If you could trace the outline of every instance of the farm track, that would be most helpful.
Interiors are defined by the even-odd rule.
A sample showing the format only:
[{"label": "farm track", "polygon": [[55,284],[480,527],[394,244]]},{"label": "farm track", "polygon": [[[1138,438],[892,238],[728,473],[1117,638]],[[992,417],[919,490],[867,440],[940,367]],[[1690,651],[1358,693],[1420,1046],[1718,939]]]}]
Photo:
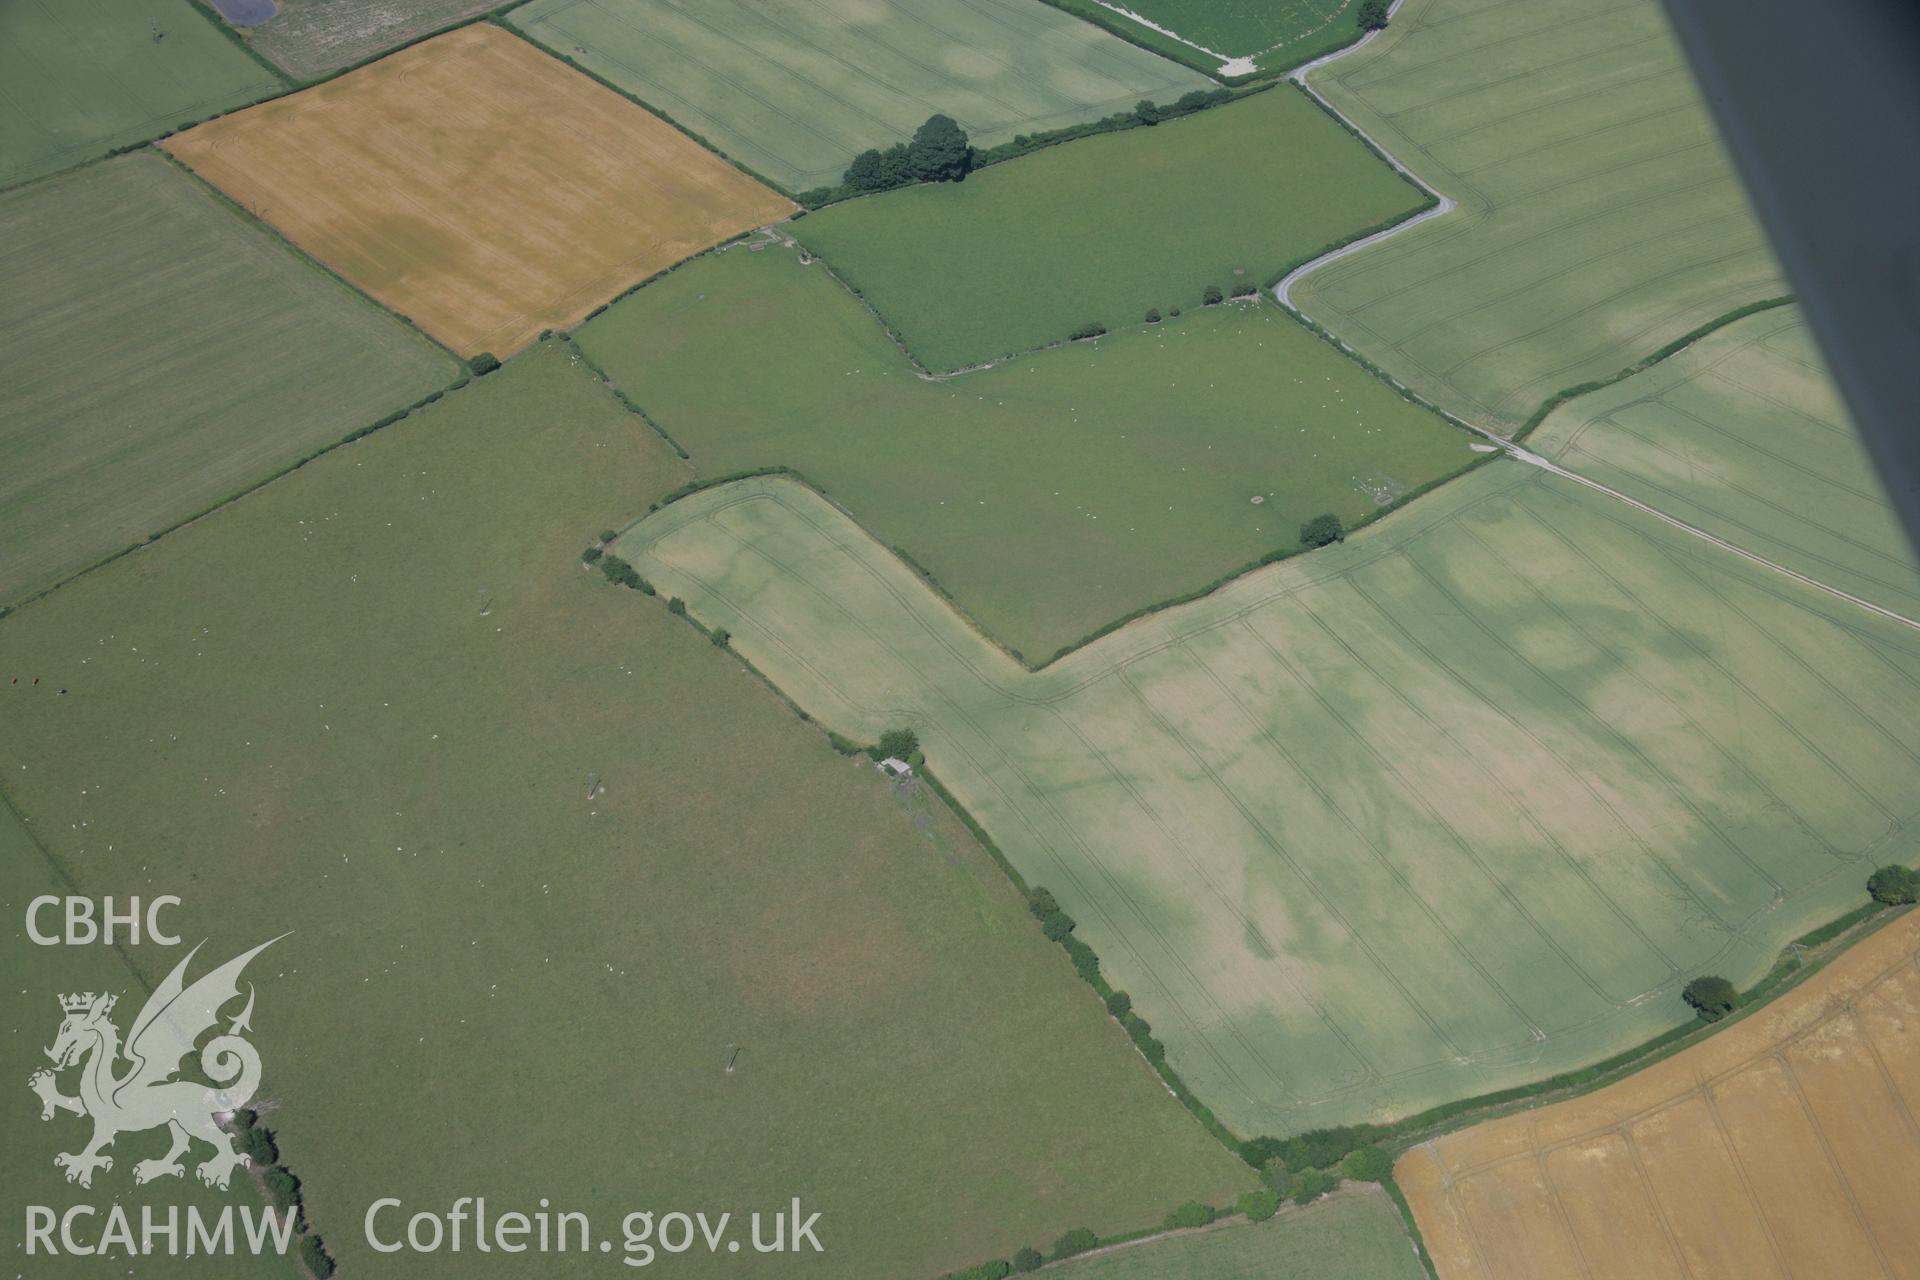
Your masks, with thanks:
[{"label": "farm track", "polygon": [[[1448,415],[1493,443],[1506,455],[1593,490],[1766,569],[1919,632],[1920,621],[1840,589],[1745,548],[1529,450],[1481,423]],[[1308,80],[1311,72],[1362,49],[1379,34],[1376,30],[1357,41],[1298,68],[1287,76],[1322,107],[1333,114],[1399,172],[1438,202],[1431,208],[1403,222],[1333,250],[1293,270],[1272,289],[1276,301],[1300,316],[1306,315],[1291,301],[1292,288],[1304,277],[1332,263],[1389,240],[1459,208],[1457,201],[1429,184],[1344,113],[1313,89]],[[1329,332],[1329,338],[1356,357],[1362,354]],[[1396,16],[1406,0],[1394,0],[1389,13]],[[1383,373],[1401,392],[1412,395],[1410,389]]]}]

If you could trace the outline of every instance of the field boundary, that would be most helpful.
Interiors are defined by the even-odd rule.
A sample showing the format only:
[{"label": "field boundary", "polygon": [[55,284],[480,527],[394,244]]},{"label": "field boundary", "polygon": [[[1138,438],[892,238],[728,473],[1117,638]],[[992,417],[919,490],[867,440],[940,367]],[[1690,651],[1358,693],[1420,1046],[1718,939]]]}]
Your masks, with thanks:
[{"label": "field boundary", "polygon": [[[1208,64],[1205,59],[1187,56],[1166,47],[1160,47],[1141,36],[1134,27],[1125,26],[1106,16],[1110,11],[1097,4],[1093,6],[1099,13],[1083,12],[1057,0],[1040,1],[1091,25],[1096,26],[1131,44],[1208,76],[1219,83],[1232,87],[1281,78],[1309,62],[1344,50],[1366,36],[1368,31],[1355,26],[1353,39],[1347,44],[1303,53],[1288,61],[1238,75],[1222,75],[1219,69],[1223,63],[1239,56],[1257,59],[1260,55],[1223,55],[1218,62]],[[1196,53],[1201,51],[1182,37],[1168,35],[1168,43]]]},{"label": "field boundary", "polygon": [[0,604],[0,619],[40,600],[67,585],[128,555],[135,553],[279,480],[321,457],[396,423],[468,385],[473,377],[464,372],[458,379],[367,425],[358,428],[337,440],[312,450],[258,480],[151,533],[144,539],[121,548],[16,601]]},{"label": "field boundary", "polygon": [[205,0],[187,0],[187,4],[218,29],[224,37],[239,48],[250,59],[261,66],[281,84],[290,88],[300,82],[252,47],[250,43]]},{"label": "field boundary", "polygon": [[[918,578],[927,583],[969,628],[1030,673],[1038,673],[1133,622],[1206,597],[1258,569],[1311,552],[1311,547],[1275,550],[1239,565],[1201,585],[1143,605],[1109,621],[1037,662],[992,633],[926,568],[902,546],[887,542],[824,488],[796,468],[778,464],[714,477],[666,494],[620,531],[630,529],[648,514],[703,489],[754,476],[780,474],[795,479],[831,505],[877,544],[885,546]],[[1443,426],[1479,438],[1486,434],[1428,402],[1340,344],[1326,332],[1292,308],[1282,307],[1281,312],[1339,350],[1414,406],[1435,415]],[[1344,529],[1343,535],[1367,527],[1442,486],[1502,456],[1498,451],[1477,455],[1453,471],[1429,480],[1369,512]],[[811,260],[858,300],[925,381],[942,381],[953,375],[929,374],[868,301],[820,257]],[[698,461],[610,376],[589,360],[585,361],[622,401],[697,470]],[[1025,356],[1067,345],[1068,340],[1019,354]],[[1119,332],[1136,332],[1156,327],[1137,323]],[[996,361],[974,367],[991,368]],[[1253,305],[1264,305],[1255,294]]]},{"label": "field boundary", "polygon": [[[1354,1126],[1334,1131],[1350,1151],[1375,1145],[1395,1154],[1441,1135],[1503,1116],[1589,1094],[1653,1065],[1772,1005],[1863,939],[1903,916],[1911,908],[1885,905],[1869,898],[1864,903],[1795,937],[1780,948],[1770,969],[1743,992],[1735,1014],[1713,1023],[1690,1018],[1642,1042],[1592,1064],[1504,1090],[1453,1101],[1384,1124]],[[1218,1119],[1167,1061],[1157,1040],[1110,1013],[1169,1091],[1207,1131],[1244,1162],[1258,1169],[1276,1138],[1242,1139]],[[966,827],[1026,901],[1034,902],[1036,892],[965,805],[942,783],[932,766],[922,763],[915,772]],[[1057,941],[1103,1006],[1115,990],[1102,973],[1097,953],[1068,931]],[[802,722],[814,725],[835,752],[845,755],[875,751],[826,730],[755,664],[729,648],[728,652],[772,690]],[[1430,1275],[1438,1276],[1409,1204],[1390,1176],[1381,1184],[1400,1211],[1416,1254]],[[653,511],[692,493],[718,487],[743,477],[719,477],[660,499]],[[719,634],[687,613],[686,620],[710,639]],[[803,476],[775,467],[759,474],[782,472],[804,484]]]},{"label": "field boundary", "polygon": [[253,226],[263,230],[304,263],[320,272],[359,299],[398,321],[443,352],[465,370],[469,362],[456,351],[422,328],[410,317],[392,308],[366,292],[290,239],[271,223],[247,209],[164,147],[155,146],[153,150],[168,163],[187,175],[198,185],[217,199],[228,211]]},{"label": "field boundary", "polygon": [[[1370,238],[1411,225],[1430,215],[1446,199],[1430,189],[1298,81],[1292,81],[1308,100],[1327,113],[1417,193],[1420,199],[1414,206],[1388,219],[1354,230],[1346,236],[1279,267],[1259,292],[1272,292],[1283,281]],[[822,254],[804,244],[800,246],[812,260],[828,267],[833,278],[863,303],[897,347],[905,351],[918,373],[928,380],[943,381],[1006,364],[1037,353],[1057,349],[1082,340],[1068,336],[949,370],[936,370],[919,359],[885,315],[867,297],[857,284]],[[1230,106],[1249,97],[1281,87],[1281,80],[1269,80],[1180,119],[1220,107]],[[1003,163],[1080,138],[1066,138],[992,163]],[[860,194],[834,204],[883,196],[912,187],[904,187]],[[1153,326],[1138,320],[1106,331],[1111,332],[1139,331]],[[1178,126],[1179,119],[1152,126],[1136,124],[1102,132],[1127,132],[1133,128]],[[799,222],[817,209],[807,208],[789,221]],[[1385,379],[1411,399],[1411,394],[1395,380]],[[1289,311],[1295,310],[1282,298],[1275,298]],[[1356,355],[1342,343],[1340,348]]]},{"label": "field boundary", "polygon": [[[1868,901],[1784,943],[1767,972],[1741,995],[1741,1011],[1735,1018],[1707,1025],[1694,1018],[1682,1021],[1653,1037],[1589,1065],[1513,1087],[1442,1104],[1387,1123],[1350,1126],[1337,1131],[1352,1149],[1373,1144],[1401,1147],[1552,1095],[1553,1099],[1584,1094],[1631,1073],[1760,1008],[1819,969],[1859,937],[1882,926],[1905,910]],[[1143,1052],[1168,1081],[1168,1087],[1214,1135],[1252,1165],[1271,1138],[1242,1139],[1227,1129],[1169,1068],[1161,1068],[1144,1045]],[[1033,891],[983,828],[928,767],[919,771],[1002,866],[1017,888],[1030,897]],[[1072,953],[1083,951],[1094,958],[1093,975],[1081,974],[1103,1000],[1109,993],[1090,948],[1069,933],[1060,943]],[[729,482],[724,478],[689,486],[689,493],[714,488]],[[660,502],[658,509],[666,508],[682,494]],[[885,546],[855,522],[877,546]],[[1862,881],[1861,897],[1868,898]]]},{"label": "field boundary", "polygon": [[1580,397],[1609,387],[1645,371],[1725,327],[1754,314],[1796,304],[1797,296],[1790,294],[1754,301],[1713,318],[1638,361],[1607,376],[1561,390],[1551,396],[1508,438],[1515,443],[1521,443],[1555,411],[1567,403]]}]

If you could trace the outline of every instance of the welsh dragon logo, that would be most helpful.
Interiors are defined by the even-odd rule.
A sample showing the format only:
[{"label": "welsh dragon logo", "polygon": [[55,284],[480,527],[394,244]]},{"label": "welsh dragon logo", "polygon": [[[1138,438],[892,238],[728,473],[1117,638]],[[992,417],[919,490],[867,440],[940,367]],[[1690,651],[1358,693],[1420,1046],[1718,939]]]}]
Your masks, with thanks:
[{"label": "welsh dragon logo", "polygon": [[[240,996],[239,978],[247,963],[278,938],[244,953],[185,987],[184,974],[199,947],[194,947],[152,994],[130,1026],[124,1045],[111,1017],[118,997],[90,992],[60,997],[64,1018],[53,1046],[45,1051],[55,1067],[34,1072],[27,1083],[42,1101],[42,1121],[61,1111],[92,1118],[93,1138],[79,1151],[55,1156],[68,1181],[90,1188],[95,1169],[111,1170],[114,1160],[104,1152],[120,1134],[167,1127],[173,1145],[163,1157],[138,1161],[133,1170],[136,1184],[185,1173],[181,1159],[196,1140],[211,1146],[215,1154],[195,1168],[197,1177],[210,1186],[226,1189],[234,1168],[248,1164],[217,1120],[252,1100],[262,1074],[259,1054],[241,1034],[249,1030],[254,1001],[250,983],[245,1008],[199,1050],[199,1069],[214,1084],[178,1079],[184,1059],[207,1030],[216,1028],[223,1007]],[[79,1064],[78,1096],[59,1093],[56,1074]]]}]

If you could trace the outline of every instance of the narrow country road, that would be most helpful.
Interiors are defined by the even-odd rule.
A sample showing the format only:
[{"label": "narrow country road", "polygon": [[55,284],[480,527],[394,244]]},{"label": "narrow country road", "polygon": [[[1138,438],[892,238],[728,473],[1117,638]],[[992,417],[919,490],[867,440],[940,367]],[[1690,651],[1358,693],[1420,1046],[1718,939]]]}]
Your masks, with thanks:
[{"label": "narrow country road", "polygon": [[[1839,589],[1748,550],[1531,451],[1478,423],[1456,416],[1455,420],[1486,438],[1508,456],[1605,495],[1669,525],[1771,571],[1891,621],[1920,632],[1919,621]],[[1330,251],[1292,271],[1273,288],[1277,302],[1298,314],[1305,315],[1291,300],[1292,287],[1305,276],[1333,262],[1407,232],[1425,222],[1453,211],[1458,204],[1420,177],[1313,88],[1307,80],[1311,72],[1362,49],[1380,34],[1373,30],[1358,41],[1296,68],[1288,77],[1368,143],[1399,172],[1438,202],[1435,206],[1399,224]],[[1390,19],[1399,13],[1406,0],[1394,0],[1389,11]],[[1361,354],[1337,336],[1329,334],[1334,342],[1356,355]],[[1409,390],[1389,377],[1397,388]]]}]

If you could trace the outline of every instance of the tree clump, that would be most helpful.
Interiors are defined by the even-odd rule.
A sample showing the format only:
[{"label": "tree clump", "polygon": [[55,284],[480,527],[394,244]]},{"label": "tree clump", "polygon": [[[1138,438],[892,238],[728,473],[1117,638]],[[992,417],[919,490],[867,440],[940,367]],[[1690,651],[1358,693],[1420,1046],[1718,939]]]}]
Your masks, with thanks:
[{"label": "tree clump", "polygon": [[911,728],[900,727],[883,732],[879,740],[878,749],[882,757],[890,757],[905,760],[910,759],[919,749],[918,737]]},{"label": "tree clump", "polygon": [[1344,540],[1345,529],[1339,517],[1331,512],[1313,518],[1302,525],[1300,531],[1300,542],[1307,548],[1317,548]]},{"label": "tree clump", "polygon": [[1738,992],[1728,979],[1710,975],[1692,979],[1682,991],[1682,999],[1694,1009],[1701,1020],[1709,1022],[1718,1021],[1732,1012],[1738,1004]]},{"label": "tree clump", "polygon": [[1889,905],[1906,905],[1920,901],[1920,872],[1906,866],[1896,864],[1880,868],[1869,878],[1868,885],[1869,892],[1876,901]]},{"label": "tree clump", "polygon": [[935,113],[918,128],[910,141],[884,149],[870,149],[856,156],[843,175],[843,186],[854,192],[877,192],[918,182],[961,181],[973,167],[975,154],[965,130],[949,116]]},{"label": "tree clump", "polygon": [[1086,1252],[1097,1246],[1098,1238],[1094,1232],[1086,1228],[1076,1228],[1062,1235],[1055,1243],[1051,1260],[1057,1261]]},{"label": "tree clump", "polygon": [[1389,0],[1362,0],[1356,11],[1357,25],[1364,30],[1382,30],[1389,24]]}]

